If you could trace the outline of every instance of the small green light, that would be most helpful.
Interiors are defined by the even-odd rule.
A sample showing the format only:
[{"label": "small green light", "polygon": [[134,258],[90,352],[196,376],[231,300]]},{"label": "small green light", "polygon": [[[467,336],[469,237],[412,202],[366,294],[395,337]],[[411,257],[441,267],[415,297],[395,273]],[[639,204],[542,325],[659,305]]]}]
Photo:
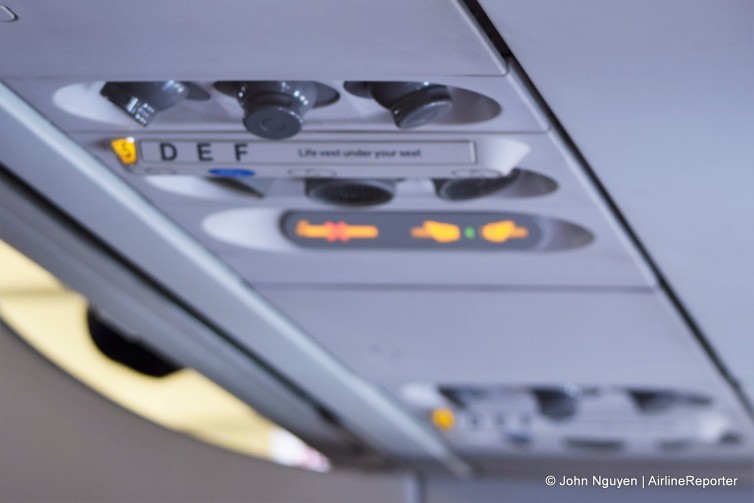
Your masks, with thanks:
[{"label": "small green light", "polygon": [[475,239],[476,235],[476,231],[475,231],[474,227],[465,227],[464,232],[464,236],[468,239]]}]

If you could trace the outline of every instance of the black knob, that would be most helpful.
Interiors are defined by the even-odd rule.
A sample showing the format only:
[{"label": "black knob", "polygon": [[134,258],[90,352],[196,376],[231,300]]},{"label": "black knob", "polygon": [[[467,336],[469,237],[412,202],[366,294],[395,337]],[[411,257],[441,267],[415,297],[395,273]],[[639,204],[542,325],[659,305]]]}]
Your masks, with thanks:
[{"label": "black knob", "polygon": [[99,93],[124,111],[133,119],[143,126],[147,126],[157,112],[170,108],[189,96],[191,89],[189,84],[173,80],[156,82],[107,82]]},{"label": "black knob", "polygon": [[295,136],[302,128],[305,114],[317,103],[319,88],[317,82],[305,81],[261,81],[259,82],[238,82],[237,87],[237,97],[245,113],[243,124],[248,131],[257,136],[268,139],[283,139]]},{"label": "black knob", "polygon": [[679,394],[666,390],[630,390],[629,392],[639,410],[645,413],[654,413],[666,411],[681,401]]},{"label": "black knob", "polygon": [[516,176],[516,171],[511,174],[512,175],[486,178],[465,178],[433,179],[437,196],[443,199],[453,201],[461,201],[473,199],[489,195],[509,186],[514,180]]},{"label": "black knob", "polygon": [[533,393],[538,403],[540,413],[545,416],[553,420],[564,420],[574,415],[577,411],[578,399],[578,393],[570,390],[562,389],[553,389],[547,388],[545,389],[534,389]]},{"label": "black knob", "polygon": [[453,105],[447,86],[423,82],[348,82],[345,88],[354,94],[362,96],[370,96],[381,105],[389,110],[396,126],[402,129],[407,129],[419,127],[433,121],[449,112]]}]

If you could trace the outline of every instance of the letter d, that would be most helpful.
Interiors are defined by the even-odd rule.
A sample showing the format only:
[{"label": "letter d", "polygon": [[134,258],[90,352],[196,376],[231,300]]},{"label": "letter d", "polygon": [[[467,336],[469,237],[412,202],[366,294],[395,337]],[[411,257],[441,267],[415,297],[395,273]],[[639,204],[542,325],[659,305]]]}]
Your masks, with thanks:
[{"label": "letter d", "polygon": [[171,161],[176,159],[177,155],[177,149],[173,144],[169,143],[160,143],[160,153],[162,161]]}]

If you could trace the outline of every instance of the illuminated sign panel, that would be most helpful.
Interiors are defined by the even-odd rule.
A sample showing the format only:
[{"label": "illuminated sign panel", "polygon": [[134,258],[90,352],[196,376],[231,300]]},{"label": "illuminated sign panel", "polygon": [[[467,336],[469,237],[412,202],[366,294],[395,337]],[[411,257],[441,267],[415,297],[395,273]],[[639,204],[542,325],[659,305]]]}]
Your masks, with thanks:
[{"label": "illuminated sign panel", "polygon": [[301,247],[325,249],[381,249],[426,250],[478,250],[483,251],[536,249],[543,239],[543,229],[540,217],[521,214],[490,212],[294,212],[285,214],[280,224],[286,237]]}]

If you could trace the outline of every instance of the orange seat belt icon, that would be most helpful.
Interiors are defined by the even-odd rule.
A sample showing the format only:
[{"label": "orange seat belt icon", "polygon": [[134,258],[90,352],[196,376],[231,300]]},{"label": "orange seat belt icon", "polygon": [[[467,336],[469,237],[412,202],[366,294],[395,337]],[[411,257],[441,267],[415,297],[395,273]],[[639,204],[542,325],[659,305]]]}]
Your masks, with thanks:
[{"label": "orange seat belt icon", "polygon": [[324,239],[330,242],[334,242],[338,241],[347,242],[353,239],[376,239],[379,235],[379,230],[376,226],[368,225],[350,225],[342,221],[335,222],[327,221],[320,225],[314,225],[306,220],[301,220],[296,224],[295,231],[296,236],[311,239]]}]

